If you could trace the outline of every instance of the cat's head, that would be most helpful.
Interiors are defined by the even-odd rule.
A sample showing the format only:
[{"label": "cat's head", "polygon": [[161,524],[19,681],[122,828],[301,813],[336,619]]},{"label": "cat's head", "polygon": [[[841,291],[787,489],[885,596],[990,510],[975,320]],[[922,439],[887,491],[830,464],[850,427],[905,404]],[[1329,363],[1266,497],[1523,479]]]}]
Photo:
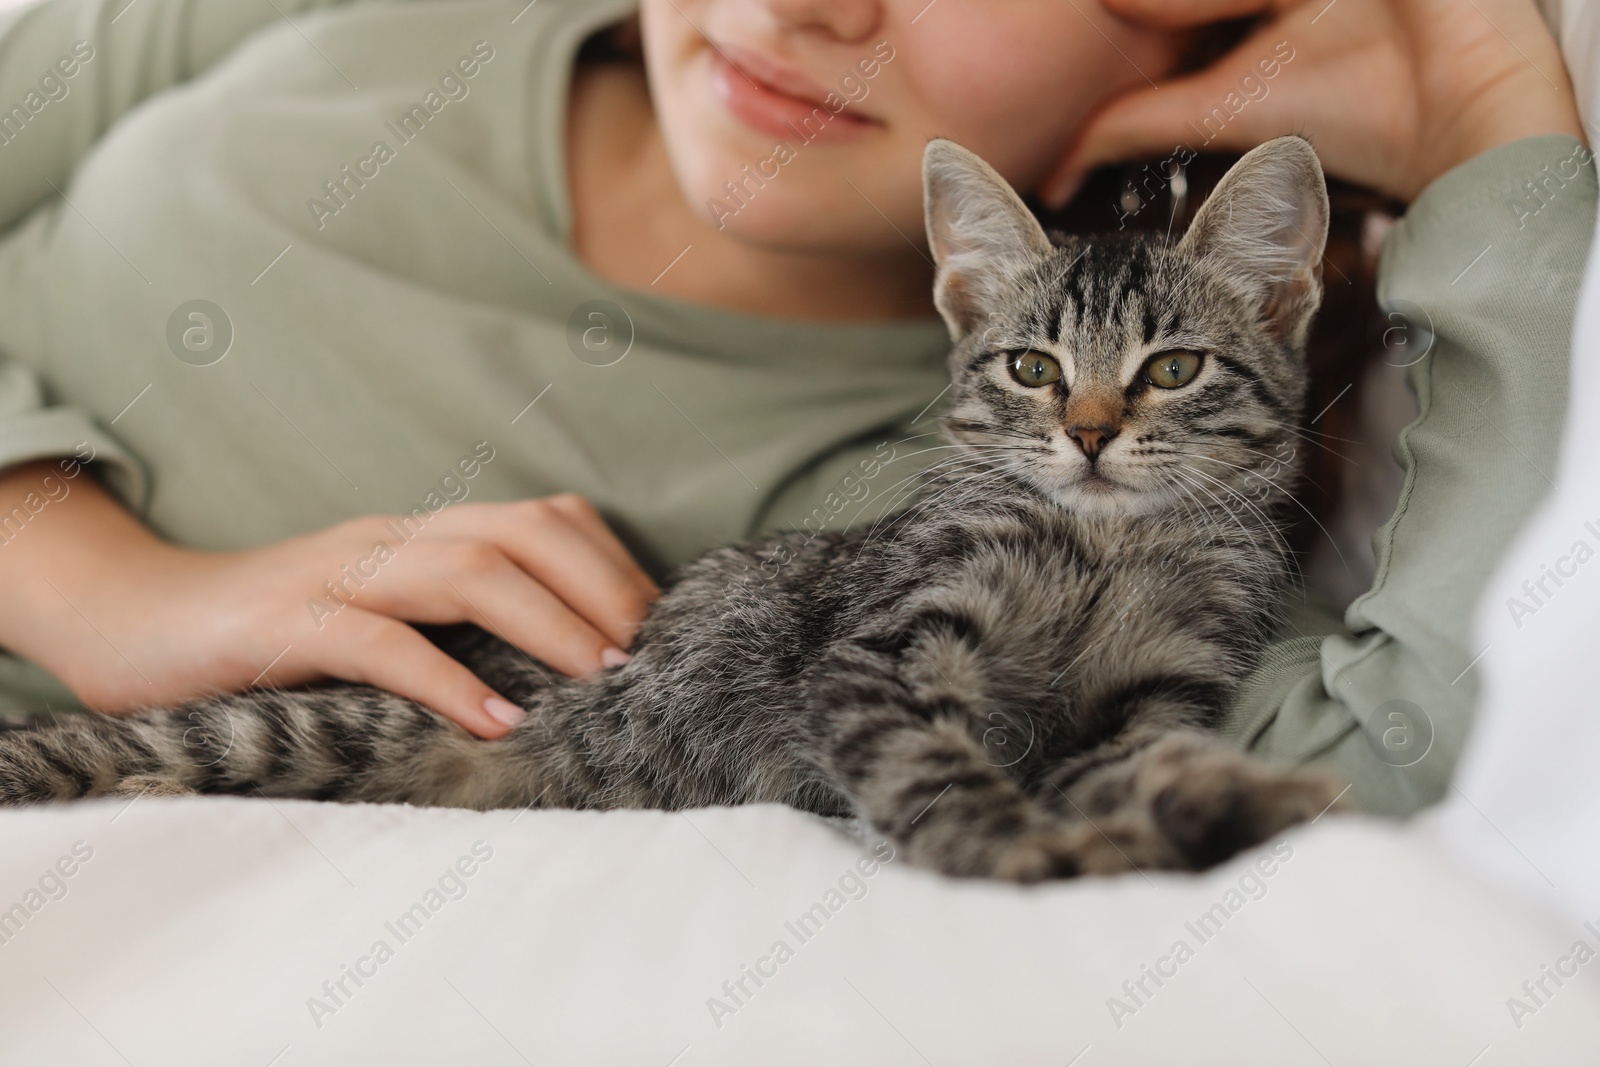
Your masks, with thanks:
[{"label": "cat's head", "polygon": [[1278,499],[1294,475],[1298,424],[1305,390],[1304,342],[1321,297],[1320,262],[1328,228],[1328,202],[1320,163],[1305,140],[1286,136],[1251,151],[1229,171],[1180,241],[1171,244],[1158,236],[1050,237],[1005,180],[975,155],[949,141],[931,141],[924,157],[928,233],[938,268],[935,299],[954,339],[952,402],[946,424],[954,439],[1079,513],[1141,514],[1196,505],[1237,510]]}]

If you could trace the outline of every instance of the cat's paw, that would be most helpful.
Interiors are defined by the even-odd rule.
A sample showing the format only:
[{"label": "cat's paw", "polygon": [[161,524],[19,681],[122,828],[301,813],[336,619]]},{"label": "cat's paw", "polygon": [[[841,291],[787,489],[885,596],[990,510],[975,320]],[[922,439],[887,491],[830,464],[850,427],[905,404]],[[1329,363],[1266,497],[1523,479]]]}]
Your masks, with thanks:
[{"label": "cat's paw", "polygon": [[1016,837],[997,845],[988,855],[986,869],[978,873],[983,876],[1005,881],[1028,883],[1076,877],[1084,872],[1081,839],[1067,826],[1046,824],[1026,831]]},{"label": "cat's paw", "polygon": [[1152,831],[1149,819],[1096,821],[1060,819],[1042,823],[987,850],[983,869],[961,873],[1026,884],[1091,875],[1111,875],[1146,869],[1168,869],[1187,865],[1166,834]]},{"label": "cat's paw", "polygon": [[1080,820],[1061,819],[1041,812],[1021,831],[1002,836],[997,834],[969,837],[960,847],[912,848],[912,862],[952,876],[986,878],[1025,884],[1079,877],[1088,874],[1116,874],[1136,869],[1182,866],[1163,835],[1150,832],[1148,818],[1132,828],[1115,823],[1092,825]]},{"label": "cat's paw", "polygon": [[1022,883],[1075,877],[1085,872],[1082,863],[1083,839],[1074,826],[1041,810],[1024,808],[1005,812],[987,826],[975,826],[964,821],[950,820],[926,826],[908,840],[897,843],[911,864],[952,877],[994,879]]},{"label": "cat's paw", "polygon": [[1159,741],[1141,754],[1133,783],[1133,801],[1146,810],[1153,827],[1185,868],[1204,869],[1276,836],[1292,825],[1312,820],[1336,806],[1343,787],[1336,779],[1320,771],[1281,767],[1256,760],[1219,741],[1197,736],[1176,735]]}]

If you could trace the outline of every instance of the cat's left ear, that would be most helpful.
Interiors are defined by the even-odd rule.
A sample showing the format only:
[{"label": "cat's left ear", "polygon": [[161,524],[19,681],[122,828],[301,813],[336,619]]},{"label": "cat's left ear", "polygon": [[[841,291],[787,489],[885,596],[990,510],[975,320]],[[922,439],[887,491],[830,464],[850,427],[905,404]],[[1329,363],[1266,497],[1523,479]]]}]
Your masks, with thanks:
[{"label": "cat's left ear", "polygon": [[923,165],[927,234],[937,267],[935,302],[956,341],[1003,306],[1005,292],[1014,274],[1050,254],[1053,248],[1041,225],[1006,180],[976,154],[950,141],[936,138],[926,146]]},{"label": "cat's left ear", "polygon": [[1307,140],[1289,135],[1263,144],[1242,157],[1227,173],[1201,209],[1178,248],[1216,264],[1226,276],[1241,282],[1249,289],[1259,312],[1278,338],[1297,348],[1304,344],[1310,320],[1322,301],[1321,262],[1329,226],[1329,204],[1322,167]]}]

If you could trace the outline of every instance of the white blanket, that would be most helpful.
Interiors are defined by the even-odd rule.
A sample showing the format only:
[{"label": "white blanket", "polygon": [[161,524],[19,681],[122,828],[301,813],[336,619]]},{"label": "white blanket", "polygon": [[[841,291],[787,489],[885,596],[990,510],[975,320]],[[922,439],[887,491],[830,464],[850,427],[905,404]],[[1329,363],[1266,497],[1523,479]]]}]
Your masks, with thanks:
[{"label": "white blanket", "polygon": [[314,1064],[672,1064],[1203,1065],[1576,1065],[1600,1046],[1600,963],[1515,1018],[1506,1003],[1566,956],[1575,937],[1519,904],[1473,884],[1425,843],[1394,827],[1333,817],[1203,877],[1141,875],[1028,889],[946,880],[887,861],[825,822],[777,806],[667,813],[494,813],[212,799],[86,805],[6,814],[0,909],[17,902],[29,915],[0,929],[0,1064],[291,1067]]}]

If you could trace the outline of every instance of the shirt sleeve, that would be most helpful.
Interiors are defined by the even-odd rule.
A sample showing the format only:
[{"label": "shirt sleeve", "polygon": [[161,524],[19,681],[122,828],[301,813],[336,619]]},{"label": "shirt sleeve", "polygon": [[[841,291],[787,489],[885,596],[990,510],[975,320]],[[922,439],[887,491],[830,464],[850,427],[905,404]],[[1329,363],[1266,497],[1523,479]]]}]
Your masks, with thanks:
[{"label": "shirt sleeve", "polygon": [[[150,96],[202,73],[245,37],[268,23],[342,0],[49,0],[0,13],[0,232],[10,229],[46,200],[63,194],[78,163],[119,118]],[[79,410],[50,404],[34,374],[0,352],[0,469],[31,460],[59,456],[92,456],[123,499],[138,505],[144,499],[146,479],[136,460]],[[14,291],[0,294],[0,304],[22,296]]]},{"label": "shirt sleeve", "polygon": [[1339,632],[1296,637],[1272,646],[1224,721],[1224,732],[1265,757],[1324,765],[1351,783],[1347,801],[1361,810],[1403,816],[1442,799],[1469,729],[1478,688],[1473,666],[1484,650],[1473,646],[1473,611],[1494,566],[1525,519],[1551,488],[1567,397],[1572,319],[1597,211],[1595,163],[1587,148],[1567,136],[1545,136],[1518,141],[1479,156],[1440,177],[1418,198],[1384,243],[1378,301],[1405,338],[1409,378],[1420,412],[1394,446],[1406,476],[1397,510],[1374,537],[1377,567],[1374,585],[1347,608]]}]

